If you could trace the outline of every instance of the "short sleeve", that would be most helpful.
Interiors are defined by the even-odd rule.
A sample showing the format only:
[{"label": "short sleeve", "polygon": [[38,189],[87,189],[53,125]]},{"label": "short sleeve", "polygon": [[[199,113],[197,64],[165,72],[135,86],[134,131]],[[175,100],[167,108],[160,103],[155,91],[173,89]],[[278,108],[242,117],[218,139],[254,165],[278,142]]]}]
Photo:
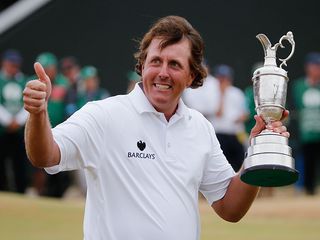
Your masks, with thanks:
[{"label": "short sleeve", "polygon": [[104,128],[103,124],[106,124],[106,116],[102,108],[97,103],[93,102],[87,104],[82,108],[71,116],[69,119],[55,127],[52,131],[55,142],[58,144],[60,151],[61,157],[59,165],[58,165],[44,169],[50,174],[54,174],[62,171],[75,170],[85,168],[96,168],[97,166],[98,160],[101,155],[101,149],[105,149],[100,145],[104,143]]},{"label": "short sleeve", "polygon": [[211,137],[212,145],[211,153],[209,154],[204,167],[203,177],[200,186],[200,191],[204,196],[207,200],[210,205],[214,202],[219,200],[224,197],[230,182],[235,173],[233,169],[227,160],[222,151],[219,143],[214,131],[213,127],[211,125],[210,129],[210,133]]}]

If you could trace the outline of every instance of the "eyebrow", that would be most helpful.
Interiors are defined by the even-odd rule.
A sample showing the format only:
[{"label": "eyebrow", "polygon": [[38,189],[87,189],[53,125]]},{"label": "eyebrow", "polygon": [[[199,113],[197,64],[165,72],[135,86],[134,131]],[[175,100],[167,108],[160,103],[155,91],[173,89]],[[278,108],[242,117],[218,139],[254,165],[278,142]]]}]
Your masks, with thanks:
[{"label": "eyebrow", "polygon": [[151,60],[161,60],[161,57],[157,55],[153,55],[155,56],[151,56],[150,59]]},{"label": "eyebrow", "polygon": [[183,65],[182,64],[179,60],[175,59],[173,59],[169,61],[169,65],[171,63],[177,63],[175,64],[179,65],[179,67],[183,69]]}]

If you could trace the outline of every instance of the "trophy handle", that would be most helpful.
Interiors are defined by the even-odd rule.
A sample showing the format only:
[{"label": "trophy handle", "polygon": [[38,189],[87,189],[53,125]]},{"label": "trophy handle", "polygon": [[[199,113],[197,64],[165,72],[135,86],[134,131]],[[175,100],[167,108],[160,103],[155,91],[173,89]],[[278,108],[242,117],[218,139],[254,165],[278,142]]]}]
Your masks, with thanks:
[{"label": "trophy handle", "polygon": [[290,30],[288,33],[280,38],[279,43],[277,43],[281,48],[285,48],[282,43],[283,40],[287,40],[291,45],[292,49],[291,48],[291,52],[287,58],[283,59],[279,58],[279,62],[280,61],[282,62],[279,67],[282,68],[282,65],[287,66],[287,63],[286,63],[292,56],[295,50],[295,42],[293,38],[293,34]]}]

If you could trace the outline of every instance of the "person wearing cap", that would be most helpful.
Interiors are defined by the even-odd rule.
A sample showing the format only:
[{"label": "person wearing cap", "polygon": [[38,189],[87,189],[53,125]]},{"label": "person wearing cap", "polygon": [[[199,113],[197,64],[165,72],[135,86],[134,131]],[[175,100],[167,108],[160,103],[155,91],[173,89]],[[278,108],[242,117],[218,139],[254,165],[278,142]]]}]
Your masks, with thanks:
[{"label": "person wearing cap", "polygon": [[312,195],[316,194],[316,173],[317,165],[320,161],[320,52],[312,52],[307,55],[305,61],[305,76],[295,80],[292,86],[293,90],[294,109],[297,111],[298,117],[298,122],[299,136],[302,147],[302,151],[304,160],[304,184],[307,195]]},{"label": "person wearing cap", "polygon": [[[23,134],[24,126],[26,122],[28,114],[23,107],[22,94],[26,80],[25,76],[21,71],[22,57],[18,51],[10,49],[4,52],[2,56],[0,75],[0,190],[9,190],[21,193],[25,192],[28,180],[27,168],[28,168],[24,145]],[[10,176],[8,174],[12,172],[13,174],[13,184],[9,183]],[[10,167],[12,167],[12,171],[6,171]]]},{"label": "person wearing cap", "polygon": [[237,171],[241,168],[244,157],[244,146],[241,137],[245,131],[244,126],[244,121],[247,119],[248,111],[246,106],[244,93],[240,89],[233,86],[234,73],[232,68],[230,66],[221,64],[214,67],[213,74],[218,79],[219,85],[218,99],[218,106],[214,117],[211,121],[215,129],[217,137],[221,145],[221,148],[235,171]]},{"label": "person wearing cap", "polygon": [[[137,60],[136,71],[143,78],[129,94],[116,96],[88,103],[63,123],[51,130],[45,101],[50,95],[50,80],[39,63],[34,65],[38,78],[27,83],[24,93],[25,108],[30,112],[26,129],[26,145],[30,161],[36,166],[44,168],[51,174],[76,169],[84,169],[88,188],[86,198],[84,229],[84,239],[89,240],[97,239],[120,240],[134,239],[171,240],[200,240],[200,223],[198,199],[200,190],[214,211],[225,220],[233,222],[239,221],[249,209],[259,189],[241,181],[239,174],[235,173],[222,152],[213,127],[198,111],[188,108],[181,99],[182,92],[188,87],[196,88],[201,86],[206,75],[206,71],[202,65],[204,46],[201,36],[186,19],[178,16],[168,16],[158,20],[144,36],[135,55]],[[268,128],[288,137],[289,133],[280,121],[275,121]],[[261,117],[256,116],[257,123],[252,130],[253,137],[267,127]]]},{"label": "person wearing cap", "polygon": [[100,100],[105,98],[110,97],[110,93],[106,90],[100,87],[99,85],[100,81],[98,75],[97,69],[93,66],[86,66],[81,69],[81,78],[83,82],[84,86],[84,91],[80,92],[78,100],[78,108],[80,108],[86,104],[87,102]]}]

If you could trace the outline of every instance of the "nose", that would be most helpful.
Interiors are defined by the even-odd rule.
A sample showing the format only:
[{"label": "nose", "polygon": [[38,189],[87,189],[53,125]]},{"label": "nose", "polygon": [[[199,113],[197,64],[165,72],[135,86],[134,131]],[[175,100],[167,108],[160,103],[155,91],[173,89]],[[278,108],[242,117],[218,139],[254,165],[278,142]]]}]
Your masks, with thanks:
[{"label": "nose", "polygon": [[169,76],[167,64],[163,64],[161,67],[160,71],[158,75],[160,79],[165,79],[169,78]]}]

